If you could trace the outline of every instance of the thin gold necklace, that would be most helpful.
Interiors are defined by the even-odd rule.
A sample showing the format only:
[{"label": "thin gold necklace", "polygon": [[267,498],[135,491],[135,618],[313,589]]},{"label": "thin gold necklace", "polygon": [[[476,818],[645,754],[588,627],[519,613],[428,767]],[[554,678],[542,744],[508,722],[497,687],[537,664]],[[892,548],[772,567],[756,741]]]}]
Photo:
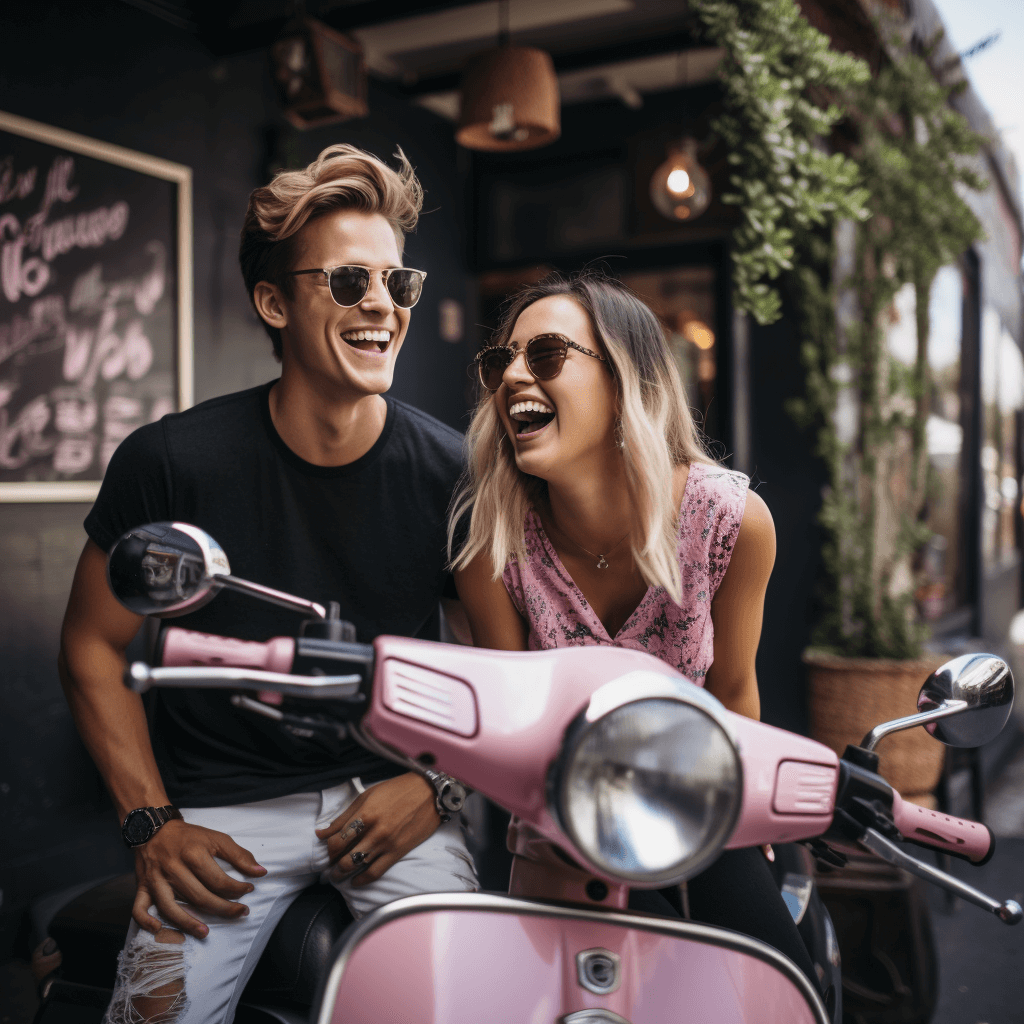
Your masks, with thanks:
[{"label": "thin gold necklace", "polygon": [[586,553],[592,557],[598,559],[596,566],[597,569],[606,569],[610,567],[607,556],[615,552],[618,547],[630,536],[631,530],[629,531],[617,542],[608,550],[607,554],[600,554],[592,551],[570,536],[561,528],[556,526],[556,530]]}]

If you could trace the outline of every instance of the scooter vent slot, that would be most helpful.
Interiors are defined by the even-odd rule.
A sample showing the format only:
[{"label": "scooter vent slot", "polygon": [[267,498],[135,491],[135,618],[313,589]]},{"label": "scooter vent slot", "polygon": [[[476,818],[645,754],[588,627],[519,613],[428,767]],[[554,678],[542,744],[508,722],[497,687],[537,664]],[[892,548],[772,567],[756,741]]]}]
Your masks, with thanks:
[{"label": "scooter vent slot", "polygon": [[773,806],[776,813],[785,814],[830,815],[833,810],[833,802],[837,779],[837,769],[828,766],[795,761],[784,761],[779,766],[777,775]]},{"label": "scooter vent slot", "polygon": [[470,686],[461,680],[423,667],[388,658],[383,665],[383,687],[382,700],[385,707],[397,714],[424,722],[449,732],[464,736],[473,736],[477,730],[478,719],[475,696]]}]

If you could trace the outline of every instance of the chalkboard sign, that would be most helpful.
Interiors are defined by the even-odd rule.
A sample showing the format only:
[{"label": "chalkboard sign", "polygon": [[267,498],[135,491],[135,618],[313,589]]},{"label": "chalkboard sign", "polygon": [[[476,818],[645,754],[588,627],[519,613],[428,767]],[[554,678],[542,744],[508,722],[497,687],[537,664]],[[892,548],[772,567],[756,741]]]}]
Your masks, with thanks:
[{"label": "chalkboard sign", "polygon": [[192,403],[192,356],[191,173],[190,168],[0,112],[0,501],[92,501],[112,452],[133,429]]}]

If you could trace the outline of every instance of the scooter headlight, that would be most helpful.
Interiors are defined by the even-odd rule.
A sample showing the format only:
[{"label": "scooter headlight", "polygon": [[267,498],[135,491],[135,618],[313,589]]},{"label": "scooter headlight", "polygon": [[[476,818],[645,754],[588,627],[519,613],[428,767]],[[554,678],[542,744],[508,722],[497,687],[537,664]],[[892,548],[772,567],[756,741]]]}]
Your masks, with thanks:
[{"label": "scooter headlight", "polygon": [[[589,710],[570,727],[565,748],[552,777],[555,808],[563,828],[594,866],[617,878],[648,886],[675,884],[700,872],[718,856],[732,832],[741,806],[743,766],[718,702],[692,684],[662,678],[646,689],[660,692],[602,710],[601,690],[593,697]],[[613,682],[604,704],[626,688]]]}]

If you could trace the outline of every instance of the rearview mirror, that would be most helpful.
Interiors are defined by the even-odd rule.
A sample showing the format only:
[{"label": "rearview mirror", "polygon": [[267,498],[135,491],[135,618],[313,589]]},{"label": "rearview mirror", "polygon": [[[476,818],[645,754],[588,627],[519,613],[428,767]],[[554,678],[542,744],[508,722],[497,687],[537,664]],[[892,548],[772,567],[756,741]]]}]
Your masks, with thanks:
[{"label": "rearview mirror", "polygon": [[230,566],[223,550],[212,537],[196,527],[182,523],[158,522],[131,529],[117,541],[108,556],[107,575],[112,592],[125,607],[138,614],[162,617],[175,617],[200,608],[215,596],[230,572]]},{"label": "rearview mirror", "polygon": [[983,745],[996,737],[1006,724],[1012,708],[1013,696],[1013,680],[1011,671],[1005,661],[991,654],[973,653],[960,656],[944,664],[929,676],[918,695],[918,713],[878,725],[867,734],[859,746],[872,752],[880,740],[889,734],[922,725],[945,745],[970,748]]},{"label": "rearview mirror", "polygon": [[940,741],[949,746],[973,748],[983,745],[996,737],[1007,723],[1012,709],[1014,690],[1012,673],[1005,661],[991,654],[975,653],[963,655],[944,664],[925,681],[918,698],[918,707],[921,712],[926,712],[954,701],[962,701],[967,705],[963,710],[928,723],[925,728]]},{"label": "rearview mirror", "polygon": [[211,536],[196,526],[179,522],[157,522],[134,528],[123,535],[115,544],[108,555],[107,572],[109,585],[116,598],[128,609],[140,615],[175,617],[201,608],[223,588],[245,593],[264,601],[320,619],[326,619],[326,609],[320,604],[233,576],[225,552]]}]

